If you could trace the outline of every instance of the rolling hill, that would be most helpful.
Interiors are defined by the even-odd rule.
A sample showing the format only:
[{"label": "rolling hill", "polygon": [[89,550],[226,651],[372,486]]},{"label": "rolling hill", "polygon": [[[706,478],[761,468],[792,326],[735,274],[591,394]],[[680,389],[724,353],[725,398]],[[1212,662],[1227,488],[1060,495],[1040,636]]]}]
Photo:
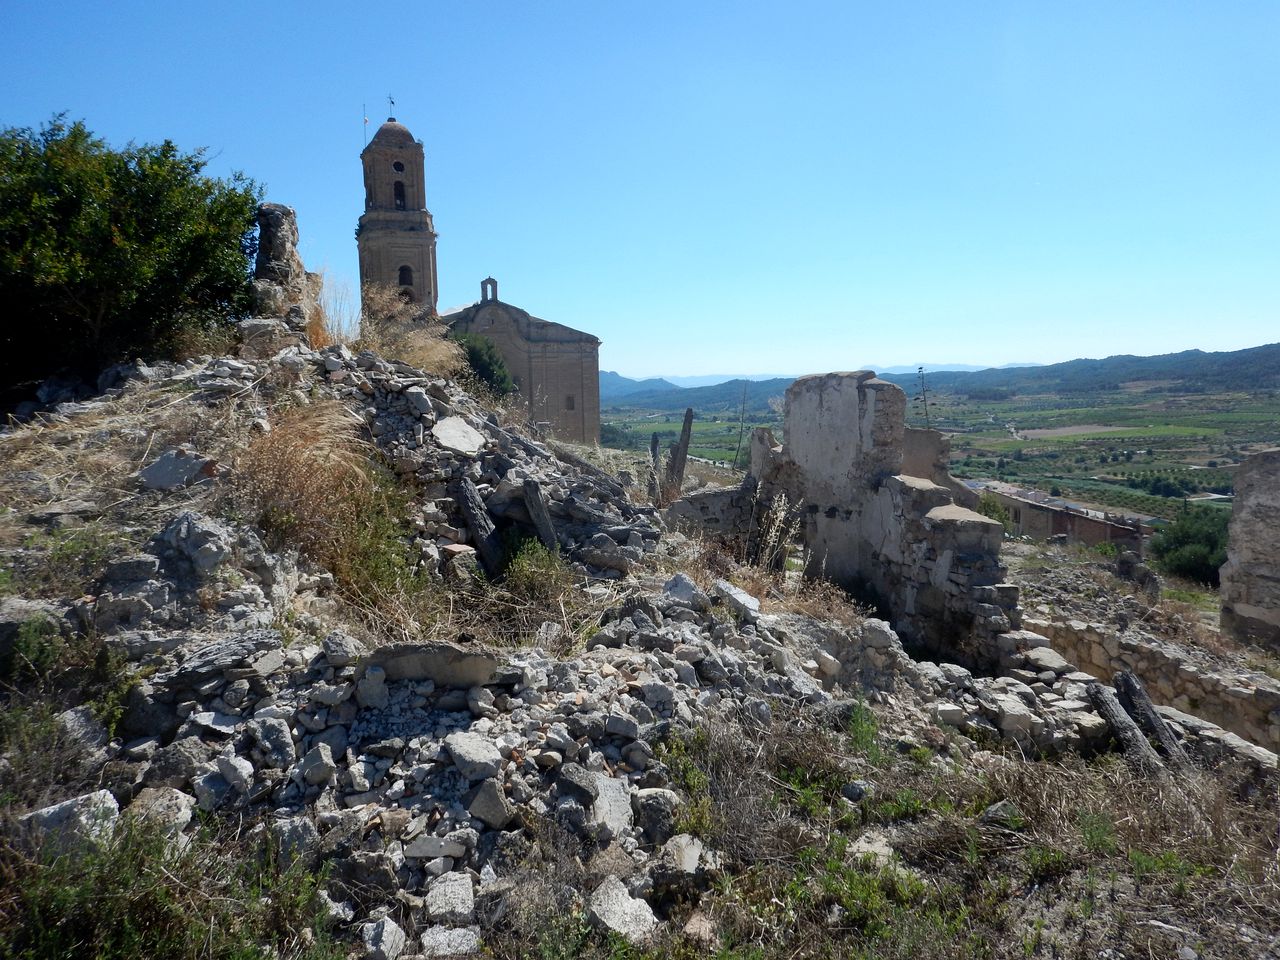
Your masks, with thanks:
[{"label": "rolling hill", "polygon": [[[1033,367],[992,369],[973,372],[926,371],[928,387],[933,391],[960,394],[1001,392],[1009,395],[1047,393],[1067,395],[1115,390],[1125,383],[1167,381],[1170,392],[1205,392],[1280,388],[1280,342],[1231,352],[1207,352],[1199,350],[1152,356],[1117,355],[1101,359],[1078,359],[1061,363]],[[915,388],[917,378],[912,374],[883,376],[907,389]]]},{"label": "rolling hill", "polygon": [[[933,392],[992,398],[1032,394],[1083,394],[1113,391],[1128,383],[1144,383],[1174,393],[1280,389],[1280,342],[1231,352],[1188,351],[1154,356],[1117,355],[1101,359],[1080,359],[1049,365],[969,371],[926,371],[928,387]],[[706,387],[642,389],[606,398],[602,385],[602,411],[674,412],[691,406],[700,414],[738,413],[745,383],[747,416],[768,415],[770,398],[781,398],[792,380],[786,377],[760,381],[734,380]],[[882,375],[911,393],[918,386],[915,373]]]},{"label": "rolling hill", "polygon": [[600,371],[599,376],[600,400],[603,405],[615,399],[641,393],[659,391],[679,390],[676,384],[661,378],[649,378],[641,380],[632,379],[611,371]]}]

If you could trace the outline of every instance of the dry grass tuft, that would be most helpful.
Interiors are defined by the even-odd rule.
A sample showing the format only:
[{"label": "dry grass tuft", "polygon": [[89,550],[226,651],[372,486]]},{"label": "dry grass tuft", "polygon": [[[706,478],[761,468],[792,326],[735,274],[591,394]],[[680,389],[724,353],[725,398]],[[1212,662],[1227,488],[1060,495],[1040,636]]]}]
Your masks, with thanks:
[{"label": "dry grass tuft", "polygon": [[602,613],[620,601],[618,590],[585,592],[562,564],[559,571],[548,571],[535,590],[523,591],[520,585],[503,580],[490,580],[478,575],[465,582],[442,584],[423,577],[405,577],[393,582],[371,583],[356,597],[352,597],[349,618],[361,627],[367,639],[375,643],[403,642],[464,641],[487,647],[504,648],[538,645],[557,656],[580,652],[598,627]]},{"label": "dry grass tuft", "polygon": [[274,547],[294,548],[333,573],[344,594],[363,603],[380,592],[397,590],[402,579],[409,578],[405,522],[408,508],[406,493],[393,486],[372,459],[374,448],[358,434],[363,424],[337,400],[284,409],[274,417],[272,429],[251,441],[240,455],[230,488],[231,506],[260,528]]},{"label": "dry grass tuft", "polygon": [[396,288],[366,283],[362,291],[360,334],[355,347],[370,350],[388,359],[395,359],[434,375],[449,378],[455,377],[467,369],[464,352],[461,346],[447,337],[448,329],[436,319],[427,315],[421,306],[403,300]]}]

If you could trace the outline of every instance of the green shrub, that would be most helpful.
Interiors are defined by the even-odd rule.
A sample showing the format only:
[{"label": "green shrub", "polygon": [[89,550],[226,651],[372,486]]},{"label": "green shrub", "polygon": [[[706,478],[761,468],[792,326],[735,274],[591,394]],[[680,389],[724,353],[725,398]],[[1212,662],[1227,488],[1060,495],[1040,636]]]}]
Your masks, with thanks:
[{"label": "green shrub", "polygon": [[118,359],[175,356],[185,342],[246,313],[250,304],[249,259],[255,251],[254,221],[258,195],[257,186],[237,173],[226,181],[204,176],[203,152],[184,154],[171,142],[111,149],[79,120],[69,124],[59,115],[39,130],[12,127],[0,132],[0,302],[5,303],[6,319],[0,339],[0,388],[42,378],[67,367],[85,376]]},{"label": "green shrub", "polygon": [[147,957],[253,960],[277,957],[299,960],[336,960],[344,954],[324,931],[317,878],[300,866],[279,870],[274,857],[208,836],[198,836],[181,849],[153,826],[127,820],[110,842],[74,857],[33,858],[0,841],[0,876],[7,880],[0,895],[0,960],[75,957],[128,960]]},{"label": "green shrub", "polygon": [[1175,520],[1156,533],[1150,544],[1150,552],[1164,572],[1184,577],[1215,587],[1219,587],[1219,568],[1225,563],[1229,515],[1228,511],[1213,507],[1184,507]]},{"label": "green shrub", "polygon": [[457,334],[456,338],[465,351],[467,361],[477,380],[499,398],[515,392],[516,386],[497,347],[489,338],[475,334]]},{"label": "green shrub", "polygon": [[0,683],[7,685],[40,680],[48,676],[62,657],[64,646],[57,624],[47,617],[35,617],[21,623],[11,646],[0,660]]},{"label": "green shrub", "polygon": [[119,536],[96,523],[79,528],[36,534],[26,539],[23,545],[30,554],[29,560],[13,572],[12,583],[14,590],[26,596],[52,598],[76,597],[90,591],[95,581],[102,575],[109,560],[121,547]]},{"label": "green shrub", "polygon": [[1086,850],[1092,854],[1109,855],[1115,852],[1117,846],[1115,821],[1107,813],[1082,811],[1076,816]]},{"label": "green shrub", "polygon": [[995,494],[985,491],[980,495],[976,508],[977,512],[985,516],[1000,522],[1006,531],[1012,531],[1013,527],[1011,517],[1008,511],[1002,504]]},{"label": "green shrub", "polygon": [[883,760],[883,754],[878,743],[878,721],[873,711],[862,700],[858,700],[852,710],[846,728],[853,747],[857,752],[865,756],[871,763],[876,764]]},{"label": "green shrub", "polygon": [[1025,852],[1028,872],[1033,883],[1043,883],[1061,877],[1070,871],[1071,865],[1067,855],[1059,849],[1040,845],[1031,845]]},{"label": "green shrub", "polygon": [[503,581],[508,590],[520,597],[544,603],[554,601],[573,586],[574,576],[558,553],[547,548],[536,538],[528,537],[516,541],[508,547],[507,560]]}]

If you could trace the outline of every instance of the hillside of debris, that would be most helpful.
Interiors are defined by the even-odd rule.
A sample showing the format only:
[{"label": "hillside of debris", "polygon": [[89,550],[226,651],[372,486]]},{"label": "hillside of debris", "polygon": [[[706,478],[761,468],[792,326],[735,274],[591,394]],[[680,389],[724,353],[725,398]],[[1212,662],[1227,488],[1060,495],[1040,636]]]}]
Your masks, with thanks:
[{"label": "hillside of debris", "polygon": [[[1162,725],[1140,758],[1100,709],[1116,695],[1030,632],[999,677],[911,657],[890,625],[833,587],[749,564],[734,548],[677,533],[630,474],[615,476],[431,369],[337,343],[315,350],[298,304],[264,297],[279,310],[242,323],[232,354],[106,370],[92,395],[46,392],[0,438],[0,957],[442,957],[1257,957],[1280,953],[1280,897],[1275,756],[1257,742],[1187,711],[1159,708]],[[1062,581],[1077,621],[1139,620],[1153,637],[1163,628],[1129,602],[1096,601]],[[1026,614],[1050,622],[1061,604],[1037,597]],[[1123,593],[1119,580],[1094,580],[1103,599]]]}]

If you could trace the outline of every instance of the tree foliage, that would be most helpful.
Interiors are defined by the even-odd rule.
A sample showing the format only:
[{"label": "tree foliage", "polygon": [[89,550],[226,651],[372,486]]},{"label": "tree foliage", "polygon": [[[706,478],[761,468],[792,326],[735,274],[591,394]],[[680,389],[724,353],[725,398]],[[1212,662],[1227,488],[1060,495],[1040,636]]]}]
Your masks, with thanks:
[{"label": "tree foliage", "polygon": [[517,388],[501,355],[490,338],[474,334],[458,334],[457,338],[465,351],[467,361],[478,380],[500,397],[512,394]]},{"label": "tree foliage", "polygon": [[1013,525],[1010,513],[997,496],[989,491],[983,491],[980,495],[975,509],[980,514],[1001,523],[1006,532],[1012,532]]},{"label": "tree foliage", "polygon": [[0,385],[7,387],[67,368],[89,375],[106,364],[136,356],[152,358],[173,355],[185,338],[217,327],[246,312],[250,302],[250,259],[256,251],[254,217],[260,191],[240,173],[226,180],[204,176],[204,153],[182,153],[171,141],[113,149],[90,132],[82,121],[68,123],[59,115],[39,130],[12,127],[0,133],[0,299],[6,311],[0,362]]},{"label": "tree foliage", "polygon": [[1228,533],[1229,511],[1212,507],[1185,507],[1173,522],[1159,531],[1151,540],[1150,551],[1165,572],[1189,578],[1216,588],[1219,584],[1219,569],[1225,561]]}]

